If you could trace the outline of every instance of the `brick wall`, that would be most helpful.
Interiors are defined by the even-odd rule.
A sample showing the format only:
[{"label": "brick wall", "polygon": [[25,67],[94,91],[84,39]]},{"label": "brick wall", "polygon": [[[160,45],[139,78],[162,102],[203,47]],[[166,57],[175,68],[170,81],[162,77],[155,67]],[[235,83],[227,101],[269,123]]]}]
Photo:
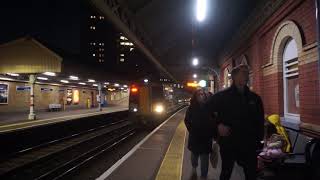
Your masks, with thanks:
[{"label": "brick wall", "polygon": [[[236,59],[243,55],[247,56],[250,65],[252,69],[253,76],[253,90],[262,96],[266,114],[276,113],[282,115],[284,111],[283,84],[283,79],[282,64],[281,60],[284,42],[276,41],[280,26],[286,22],[292,22],[298,27],[294,30],[291,26],[279,35],[285,38],[285,33],[292,35],[297,42],[299,51],[299,73],[300,95],[300,116],[302,122],[312,123],[320,125],[320,106],[318,70],[317,71],[318,61],[316,38],[316,30],[315,7],[314,0],[288,0],[251,36],[247,42],[243,42],[234,52],[222,58],[220,81],[220,87],[222,87],[224,80],[224,68],[230,63],[230,59]],[[275,55],[274,47],[278,48]],[[263,67],[261,66],[268,64],[268,66]]]}]

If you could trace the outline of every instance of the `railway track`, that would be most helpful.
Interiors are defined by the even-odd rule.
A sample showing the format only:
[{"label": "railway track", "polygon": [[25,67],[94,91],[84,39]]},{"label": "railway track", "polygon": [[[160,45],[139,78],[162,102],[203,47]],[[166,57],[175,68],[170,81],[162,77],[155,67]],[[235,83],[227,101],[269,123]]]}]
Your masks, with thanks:
[{"label": "railway track", "polygon": [[0,179],[58,179],[70,173],[74,170],[103,153],[113,148],[117,145],[135,134],[135,128],[131,122],[127,119],[117,121],[106,125],[100,126],[96,128],[90,129],[80,133],[73,134],[67,137],[57,139],[28,148],[15,153],[11,154],[10,158],[4,159],[0,162]]}]

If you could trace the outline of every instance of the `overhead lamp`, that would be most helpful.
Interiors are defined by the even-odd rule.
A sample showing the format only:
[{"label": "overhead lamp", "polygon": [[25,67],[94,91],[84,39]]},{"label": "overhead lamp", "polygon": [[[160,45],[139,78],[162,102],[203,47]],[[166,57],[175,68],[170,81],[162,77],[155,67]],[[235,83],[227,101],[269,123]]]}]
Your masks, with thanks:
[{"label": "overhead lamp", "polygon": [[14,80],[12,78],[0,77],[0,80],[5,80],[10,81]]},{"label": "overhead lamp", "polygon": [[75,76],[70,76],[68,77],[72,80],[79,80],[79,77]]},{"label": "overhead lamp", "polygon": [[86,83],[81,82],[77,84],[83,85],[86,85]]},{"label": "overhead lamp", "polygon": [[115,87],[119,87],[120,85],[117,83],[114,84]]},{"label": "overhead lamp", "polygon": [[49,76],[56,76],[56,73],[52,72],[45,72],[42,74]]},{"label": "overhead lamp", "polygon": [[6,73],[7,75],[16,77],[20,75],[19,74],[13,73]]},{"label": "overhead lamp", "polygon": [[99,85],[97,84],[93,84],[94,87],[97,87]]},{"label": "overhead lamp", "polygon": [[147,83],[150,81],[148,79],[144,79],[144,82]]},{"label": "overhead lamp", "polygon": [[196,17],[199,22],[201,22],[205,19],[207,8],[207,1],[205,0],[197,0],[196,9]]},{"label": "overhead lamp", "polygon": [[202,87],[206,87],[206,81],[204,80],[200,80],[199,82],[199,86]]},{"label": "overhead lamp", "polygon": [[198,58],[193,58],[192,62],[193,66],[197,66],[199,63],[199,62]]},{"label": "overhead lamp", "polygon": [[65,80],[60,80],[60,82],[65,83],[69,83],[69,81]]},{"label": "overhead lamp", "polygon": [[193,74],[193,78],[197,78],[197,74]]},{"label": "overhead lamp", "polygon": [[94,82],[96,81],[92,79],[88,79],[88,82]]},{"label": "overhead lamp", "polygon": [[123,85],[123,87],[127,88],[128,86],[127,85]]},{"label": "overhead lamp", "polygon": [[107,85],[111,84],[108,82],[103,83],[106,85]]},{"label": "overhead lamp", "polygon": [[38,80],[48,80],[48,78],[44,77],[37,77]]}]

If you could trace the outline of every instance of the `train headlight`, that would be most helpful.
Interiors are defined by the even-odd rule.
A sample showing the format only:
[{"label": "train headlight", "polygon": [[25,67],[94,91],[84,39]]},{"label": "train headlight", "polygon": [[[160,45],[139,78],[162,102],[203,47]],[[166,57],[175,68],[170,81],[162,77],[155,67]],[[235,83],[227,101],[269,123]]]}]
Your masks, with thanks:
[{"label": "train headlight", "polygon": [[156,113],[163,113],[164,111],[164,106],[160,104],[156,104],[158,105],[155,105],[154,110]]}]

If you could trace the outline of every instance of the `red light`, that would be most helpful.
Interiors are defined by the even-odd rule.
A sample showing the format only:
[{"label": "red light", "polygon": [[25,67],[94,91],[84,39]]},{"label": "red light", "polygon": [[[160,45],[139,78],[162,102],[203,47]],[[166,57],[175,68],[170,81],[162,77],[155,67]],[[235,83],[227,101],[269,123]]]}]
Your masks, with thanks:
[{"label": "red light", "polygon": [[134,87],[132,89],[131,87],[131,92],[135,92],[134,93],[138,91],[138,89]]}]

